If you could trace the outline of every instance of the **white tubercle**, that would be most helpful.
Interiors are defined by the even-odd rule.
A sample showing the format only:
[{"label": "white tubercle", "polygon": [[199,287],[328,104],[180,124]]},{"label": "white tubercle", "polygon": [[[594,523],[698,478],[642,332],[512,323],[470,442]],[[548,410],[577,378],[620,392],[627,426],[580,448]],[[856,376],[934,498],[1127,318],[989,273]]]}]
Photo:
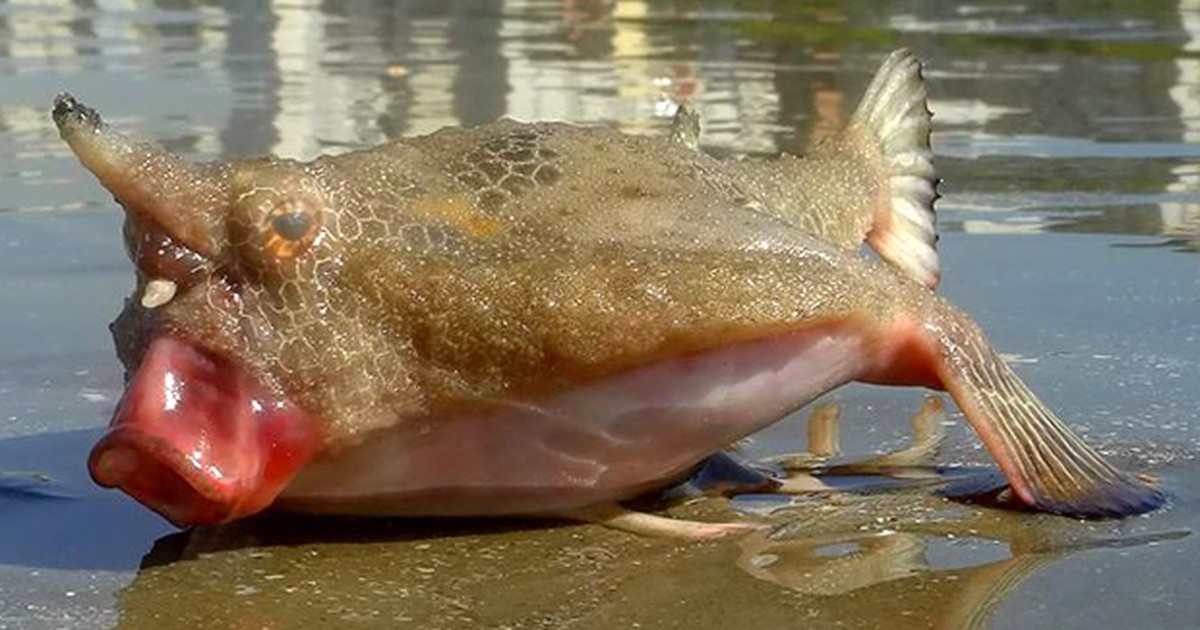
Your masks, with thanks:
[{"label": "white tubercle", "polygon": [[142,296],[140,302],[143,307],[149,309],[153,309],[168,303],[174,296],[177,290],[177,286],[174,281],[162,279],[151,279],[146,285]]}]

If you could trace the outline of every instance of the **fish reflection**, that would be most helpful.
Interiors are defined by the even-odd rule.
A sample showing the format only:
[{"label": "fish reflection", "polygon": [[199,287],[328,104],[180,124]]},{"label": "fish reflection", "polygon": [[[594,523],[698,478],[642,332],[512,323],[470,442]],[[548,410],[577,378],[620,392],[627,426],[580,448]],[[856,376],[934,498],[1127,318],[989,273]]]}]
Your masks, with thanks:
[{"label": "fish reflection", "polygon": [[[776,459],[795,473],[784,485],[827,494],[821,504],[786,505],[771,511],[775,526],[740,539],[737,566],[750,576],[805,595],[827,598],[824,605],[835,611],[846,605],[847,620],[862,617],[859,592],[867,592],[884,602],[913,604],[922,614],[889,620],[889,627],[985,628],[993,612],[1034,574],[1071,553],[1090,548],[1132,546],[1187,536],[1188,531],[1130,532],[1102,524],[1086,523],[992,508],[1011,506],[1002,482],[984,471],[931,466],[944,439],[941,399],[931,396],[912,418],[913,434],[910,446],[863,461],[829,467],[828,462],[837,452],[838,408],[828,405],[816,407],[808,421],[808,452]],[[881,492],[862,475],[874,475],[927,483],[888,487],[892,492]],[[840,477],[852,478],[851,484],[833,482]]]},{"label": "fish reflection", "polygon": [[[882,532],[870,534],[849,534],[831,537],[772,540],[766,535],[757,535],[742,541],[743,553],[737,565],[752,576],[801,593],[848,600],[857,591],[874,587],[885,597],[894,597],[896,602],[918,603],[922,614],[907,618],[899,617],[889,627],[922,627],[970,629],[987,627],[993,612],[1034,574],[1060,558],[1063,554],[1021,554],[960,569],[940,570],[926,558],[932,544],[952,539],[938,538],[907,532]],[[999,543],[999,547],[1007,557],[1007,547]],[[920,602],[912,601],[919,594]]]},{"label": "fish reflection", "polygon": [[737,565],[752,576],[801,592],[818,595],[842,595],[883,582],[910,577],[928,569],[924,559],[924,541],[919,535],[902,532],[886,531],[872,534],[854,534],[776,541],[766,534],[756,534],[741,541],[744,552]]},{"label": "fish reflection", "polygon": [[1094,548],[1129,547],[1186,537],[1187,531],[1123,533],[1076,522],[965,506],[949,509],[927,497],[909,496],[897,502],[895,497],[852,502],[821,518],[799,517],[768,532],[757,533],[738,542],[742,552],[736,565],[749,575],[798,593],[825,598],[824,605],[839,611],[844,607],[849,619],[861,619],[863,597],[922,611],[915,618],[896,618],[894,627],[985,628],[993,612],[1038,571],[1074,553]]},{"label": "fish reflection", "polygon": [[[773,461],[825,487],[816,497],[776,511],[769,519],[775,526],[732,543],[675,546],[594,526],[524,521],[414,520],[323,518],[271,514],[216,528],[200,528],[163,537],[145,557],[136,580],[121,595],[122,627],[157,627],[169,610],[172,618],[221,627],[289,627],[349,620],[385,624],[401,621],[420,627],[559,627],[569,620],[606,627],[657,627],[687,619],[689,627],[726,627],[739,621],[762,627],[785,627],[805,618],[805,627],[980,628],[1041,569],[1085,549],[1142,545],[1184,536],[1187,532],[1167,531],[1157,521],[1092,523],[948,501],[932,492],[927,480],[937,480],[944,494],[956,485],[953,471],[927,466],[940,444],[941,407],[928,400],[914,416],[911,445],[859,463],[838,464],[837,409],[828,405],[813,409],[807,452]],[[851,484],[846,492],[845,478],[867,479],[873,475],[901,485]],[[722,510],[724,499],[690,503],[693,510]]]}]

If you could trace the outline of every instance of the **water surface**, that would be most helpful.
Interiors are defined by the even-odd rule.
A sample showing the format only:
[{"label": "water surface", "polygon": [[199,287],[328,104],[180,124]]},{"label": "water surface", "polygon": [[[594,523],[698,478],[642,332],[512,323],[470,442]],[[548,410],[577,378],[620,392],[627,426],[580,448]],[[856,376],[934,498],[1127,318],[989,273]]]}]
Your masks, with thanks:
[{"label": "water surface", "polygon": [[[1200,3],[1050,2],[1046,3],[677,1],[315,2],[0,1],[0,398],[0,627],[160,627],[167,623],[248,627],[409,624],[418,627],[727,627],[733,624],[822,627],[1194,627],[1200,620],[1192,579],[1200,545],[1189,532],[1200,511],[1200,393],[1200,45]],[[223,529],[179,533],[121,496],[92,487],[82,465],[120,392],[121,377],[105,328],[133,281],[121,248],[119,211],[60,143],[47,114],[53,94],[67,89],[105,113],[110,122],[199,160],[269,153],[305,159],[454,125],[483,123],[501,117],[612,125],[634,134],[664,134],[676,100],[692,100],[705,117],[704,148],[726,156],[795,152],[844,123],[880,58],[901,45],[927,60],[939,166],[945,178],[939,218],[945,294],[972,313],[1046,401],[1120,464],[1161,477],[1173,500],[1163,512],[1119,522],[1086,523],[949,502],[920,490],[803,500],[774,514],[775,533],[732,543],[678,547],[588,526],[536,523],[349,521],[269,517]],[[842,407],[844,450],[853,456],[900,444],[921,392],[852,386],[827,397]],[[744,449],[755,457],[802,449],[802,414],[757,435]],[[942,464],[987,464],[974,438],[953,413]],[[783,507],[748,497],[672,508],[695,518],[749,518],[728,511]]]}]

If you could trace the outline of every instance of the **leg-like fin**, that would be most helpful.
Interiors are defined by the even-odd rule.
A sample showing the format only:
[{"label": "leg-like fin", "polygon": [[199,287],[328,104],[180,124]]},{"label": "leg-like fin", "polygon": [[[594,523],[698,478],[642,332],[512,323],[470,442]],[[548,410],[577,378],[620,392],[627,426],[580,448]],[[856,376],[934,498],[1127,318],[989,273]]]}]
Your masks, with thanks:
[{"label": "leg-like fin", "polygon": [[803,452],[790,453],[768,457],[767,461],[785,471],[792,472],[812,471],[820,468],[840,451],[838,428],[840,420],[840,407],[832,404],[821,404],[813,407],[810,413],[807,426],[807,450]]},{"label": "leg-like fin", "polygon": [[945,437],[945,432],[941,422],[945,419],[944,404],[939,396],[927,396],[919,410],[911,417],[910,421],[913,431],[913,438],[909,445],[901,449],[885,453],[859,464],[865,470],[872,468],[880,469],[923,466],[931,465]]},{"label": "leg-like fin", "polygon": [[847,129],[847,134],[861,134],[880,151],[887,180],[885,199],[877,205],[867,241],[880,256],[902,270],[907,275],[931,288],[936,288],[941,275],[937,253],[934,205],[938,180],[933,164],[929,141],[931,120],[920,62],[910,51],[902,49],[894,52],[886,59],[869,86]]},{"label": "leg-like fin", "polygon": [[565,518],[597,523],[611,528],[643,536],[686,541],[704,541],[727,537],[744,535],[758,529],[758,526],[747,523],[708,523],[676,519],[631,510],[616,504],[605,504],[568,511],[559,515]]},{"label": "leg-like fin", "polygon": [[1044,511],[1085,518],[1123,517],[1156,509],[1165,499],[1159,490],[1112,466],[1068,428],[1019,378],[991,347],[978,328],[964,316],[947,308],[936,328],[940,354],[939,373],[944,384],[1005,474],[1015,492],[1022,501]]},{"label": "leg-like fin", "polygon": [[814,407],[810,414],[807,433],[808,452],[817,457],[826,460],[838,454],[840,449],[838,428],[840,416],[840,409],[836,405],[822,404]]},{"label": "leg-like fin", "polygon": [[[837,435],[840,412],[836,405],[818,405],[811,411],[808,427],[808,452],[775,456],[769,460],[788,474],[779,481],[773,492],[781,494],[805,494],[826,492],[867,491],[889,484],[891,480],[904,480],[905,484],[921,485],[940,482],[940,478],[923,467],[929,466],[944,438],[944,431],[941,424],[944,417],[944,407],[938,396],[928,396],[919,411],[912,416],[913,438],[907,447],[860,462],[852,462],[830,466],[825,465],[839,450]],[[866,475],[880,476],[878,480],[846,482],[845,476],[861,477]],[[818,470],[824,473],[819,477],[809,473]]]},{"label": "leg-like fin", "polygon": [[735,453],[722,451],[715,453],[704,460],[686,481],[665,491],[664,496],[669,499],[703,496],[729,496],[735,494],[769,491],[773,487],[775,482],[770,474],[742,458]]}]

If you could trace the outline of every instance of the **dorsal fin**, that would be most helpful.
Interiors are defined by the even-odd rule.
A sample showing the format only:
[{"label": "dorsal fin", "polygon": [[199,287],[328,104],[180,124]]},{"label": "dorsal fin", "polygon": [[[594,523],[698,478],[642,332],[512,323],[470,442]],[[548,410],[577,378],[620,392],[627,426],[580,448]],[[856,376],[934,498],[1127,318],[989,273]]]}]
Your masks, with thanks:
[{"label": "dorsal fin", "polygon": [[888,194],[885,202],[877,206],[867,241],[881,257],[896,266],[909,276],[931,288],[936,288],[940,277],[940,268],[937,253],[934,202],[938,197],[936,188],[939,181],[933,163],[929,140],[932,115],[926,104],[927,95],[921,72],[921,62],[908,50],[902,49],[892,53],[877,71],[848,127],[847,133],[868,134],[880,152],[887,179]]},{"label": "dorsal fin", "polygon": [[699,113],[689,104],[681,103],[677,108],[671,124],[669,135],[670,140],[695,151],[699,151],[699,140],[701,132],[701,121]]}]

